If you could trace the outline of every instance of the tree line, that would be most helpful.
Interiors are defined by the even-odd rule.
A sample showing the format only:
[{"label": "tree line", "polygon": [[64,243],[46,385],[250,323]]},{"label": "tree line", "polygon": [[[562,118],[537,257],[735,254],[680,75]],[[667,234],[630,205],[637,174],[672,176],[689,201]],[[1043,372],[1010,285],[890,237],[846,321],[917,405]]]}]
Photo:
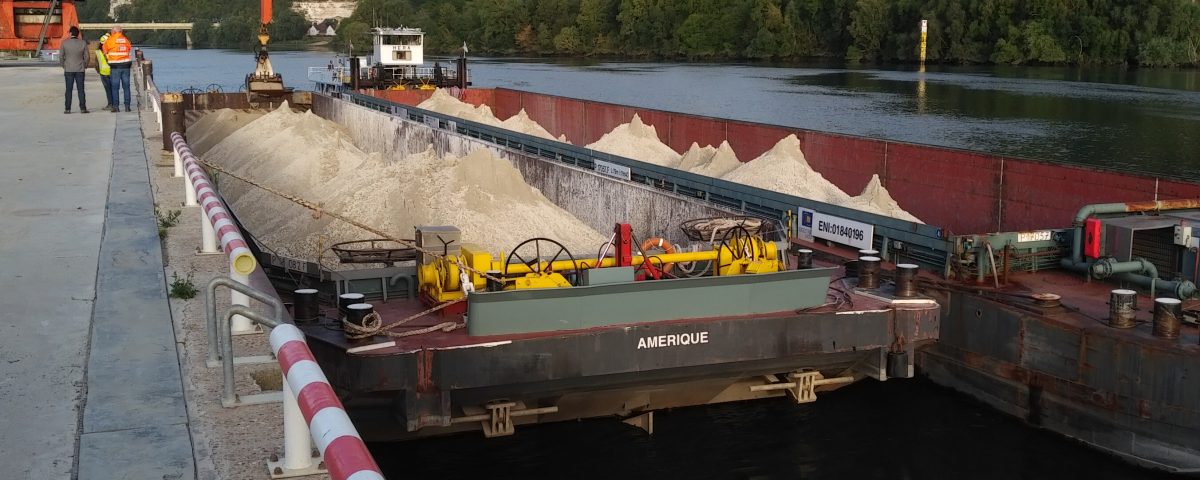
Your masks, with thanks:
[{"label": "tree line", "polygon": [[[428,51],[453,54],[465,41],[473,53],[512,55],[613,56],[710,60],[791,60],[816,57],[878,62],[913,62],[919,57],[919,20],[929,20],[927,61],[945,63],[1049,64],[1119,64],[1145,66],[1200,66],[1200,4],[1195,0],[360,0],[353,15],[338,26],[338,50],[352,46],[360,53],[370,50],[370,28],[407,26],[424,28]],[[138,0],[117,10],[121,21],[194,22],[193,41],[198,46],[234,47],[253,46],[258,26],[258,3],[250,0]],[[292,0],[275,0],[275,21],[271,28],[273,42],[302,39],[310,23],[291,9]],[[183,46],[183,31],[134,33],[136,41]],[[104,0],[78,3],[83,21],[107,21],[108,3]]]},{"label": "tree line", "polygon": [[919,20],[929,20],[927,61],[946,63],[1052,64],[1121,64],[1147,66],[1200,65],[1200,4],[1193,0],[360,0],[354,14],[340,24],[338,46],[343,49],[352,44],[359,51],[370,50],[369,29],[374,26],[411,26],[425,29],[429,51],[452,54],[465,41],[473,52],[487,54],[628,56],[658,58],[785,60],[815,57],[840,58],[856,61],[915,62],[919,57]]},{"label": "tree line", "polygon": [[[201,47],[248,48],[258,45],[257,36],[259,25],[259,3],[251,0],[137,0],[116,9],[115,15],[122,22],[193,22],[192,38],[194,46]],[[303,38],[310,24],[302,15],[292,10],[292,0],[274,0],[273,17],[270,33],[272,42],[298,40]],[[186,46],[185,32],[180,31],[131,31],[126,33],[135,43],[168,46]],[[114,20],[108,16],[109,1],[88,1],[77,4],[81,22],[107,22]]]}]

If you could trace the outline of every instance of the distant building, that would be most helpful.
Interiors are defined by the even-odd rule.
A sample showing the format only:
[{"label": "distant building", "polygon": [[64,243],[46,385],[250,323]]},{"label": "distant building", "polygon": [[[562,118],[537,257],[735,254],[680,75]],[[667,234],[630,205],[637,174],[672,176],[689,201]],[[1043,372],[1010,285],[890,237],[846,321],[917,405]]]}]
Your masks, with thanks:
[{"label": "distant building", "polygon": [[311,37],[323,36],[330,37],[336,35],[336,31],[332,20],[327,20],[317,24],[311,24],[305,35]]}]

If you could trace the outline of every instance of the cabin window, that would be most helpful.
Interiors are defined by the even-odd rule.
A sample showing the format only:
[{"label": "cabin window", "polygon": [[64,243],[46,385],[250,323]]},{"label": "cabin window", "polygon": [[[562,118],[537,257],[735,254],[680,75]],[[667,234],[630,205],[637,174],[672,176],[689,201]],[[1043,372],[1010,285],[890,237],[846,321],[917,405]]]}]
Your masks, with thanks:
[{"label": "cabin window", "polygon": [[387,45],[404,46],[421,46],[421,35],[386,35],[382,37],[382,43]]},{"label": "cabin window", "polygon": [[393,50],[393,60],[402,61],[412,61],[412,52],[409,50],[402,50],[404,51],[397,50]]}]

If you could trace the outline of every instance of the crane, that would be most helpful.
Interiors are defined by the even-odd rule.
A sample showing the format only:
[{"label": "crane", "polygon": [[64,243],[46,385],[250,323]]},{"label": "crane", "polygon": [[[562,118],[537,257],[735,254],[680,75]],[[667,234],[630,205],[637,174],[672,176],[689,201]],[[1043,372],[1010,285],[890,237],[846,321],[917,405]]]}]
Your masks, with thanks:
[{"label": "crane", "polygon": [[246,89],[253,96],[280,96],[290,93],[292,89],[284,87],[281,75],[275,73],[270,61],[267,46],[270,37],[268,27],[272,20],[272,0],[260,0],[260,25],[258,35],[259,45],[255,54],[256,64],[254,72],[246,77]]}]

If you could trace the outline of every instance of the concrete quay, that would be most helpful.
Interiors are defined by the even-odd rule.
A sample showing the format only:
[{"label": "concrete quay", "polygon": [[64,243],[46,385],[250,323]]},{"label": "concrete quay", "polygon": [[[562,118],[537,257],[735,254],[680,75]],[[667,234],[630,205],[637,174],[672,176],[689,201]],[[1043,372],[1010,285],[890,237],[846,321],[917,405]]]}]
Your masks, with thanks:
[{"label": "concrete quay", "polygon": [[[167,298],[171,274],[192,275],[199,290],[212,276],[225,273],[221,256],[198,256],[199,216],[196,207],[181,207],[183,179],[171,178],[170,156],[161,156],[161,140],[151,112],[107,113],[98,76],[89,71],[86,88],[92,113],[64,115],[62,71],[56,66],[5,66],[0,62],[0,131],[4,140],[0,169],[0,320],[0,461],[7,479],[171,479],[269,478],[264,461],[279,448],[283,415],[279,403],[224,410],[219,403],[220,370],[204,367],[203,291],[188,301]],[[237,367],[239,393],[252,393],[278,382],[278,366]],[[182,216],[165,241],[159,238],[155,209],[181,211]],[[269,353],[263,334],[236,340],[238,356]]]}]

